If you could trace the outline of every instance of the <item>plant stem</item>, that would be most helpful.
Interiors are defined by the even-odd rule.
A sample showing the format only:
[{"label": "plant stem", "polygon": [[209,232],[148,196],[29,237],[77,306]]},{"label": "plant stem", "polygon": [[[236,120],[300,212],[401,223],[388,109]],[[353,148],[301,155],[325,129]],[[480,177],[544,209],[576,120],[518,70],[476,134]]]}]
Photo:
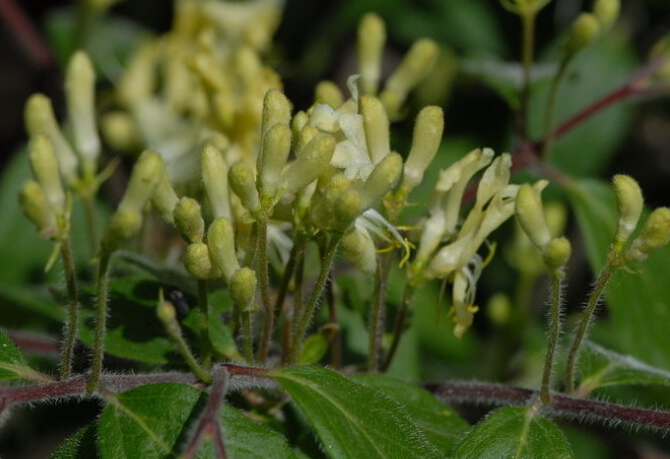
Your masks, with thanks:
[{"label": "plant stem", "polygon": [[254,359],[253,356],[252,331],[251,322],[251,313],[246,311],[242,311],[238,314],[240,314],[242,336],[243,342],[244,356],[248,363],[252,364]]},{"label": "plant stem", "polygon": [[83,194],[83,198],[85,213],[87,237],[89,244],[89,253],[91,257],[94,257],[98,250],[97,243],[97,231],[95,205],[95,193],[93,192]]},{"label": "plant stem", "polygon": [[540,153],[541,158],[542,157],[546,156],[550,150],[551,146],[553,142],[554,134],[552,130],[556,106],[556,100],[560,81],[561,81],[565,73],[569,59],[565,58],[561,62],[558,70],[551,83],[547,100],[545,116],[544,135],[545,136]]},{"label": "plant stem", "polygon": [[202,365],[205,369],[209,369],[211,366],[211,356],[212,352],[209,334],[209,309],[207,281],[202,279],[197,280],[198,290],[198,301],[200,320],[200,340]]},{"label": "plant stem", "polygon": [[182,356],[188,366],[200,381],[207,383],[211,382],[211,377],[202,365],[197,361],[182,334],[181,328],[176,320],[173,320],[164,324],[164,328],[168,335],[177,346],[179,352]]},{"label": "plant stem", "polygon": [[293,314],[291,335],[289,339],[291,345],[286,356],[287,362],[288,363],[290,356],[290,349],[292,349],[295,344],[295,338],[298,333],[298,327],[302,316],[304,312],[304,288],[303,290],[304,278],[305,248],[304,246],[302,250],[298,255],[296,263],[295,275],[294,280],[295,284],[294,299],[294,310]]},{"label": "plant stem", "polygon": [[342,239],[343,233],[333,236],[328,245],[326,252],[322,261],[319,276],[310,296],[305,306],[305,309],[300,318],[298,327],[294,336],[292,349],[290,355],[290,362],[295,363],[299,357],[304,337],[308,326],[311,321],[315,311],[317,303],[326,283],[340,240]]},{"label": "plant stem", "polygon": [[378,372],[381,368],[382,340],[386,315],[386,304],[388,285],[388,280],[391,266],[393,262],[393,251],[379,256],[375,276],[375,287],[372,306],[370,313],[369,334],[369,344],[368,367],[368,372]]},{"label": "plant stem", "polygon": [[110,252],[103,250],[100,255],[100,259],[98,267],[97,286],[97,307],[96,326],[90,376],[87,385],[87,390],[90,394],[98,389],[99,382],[102,369],[104,352],[104,340],[106,332],[107,305],[108,289],[108,275],[110,258],[112,254]]},{"label": "plant stem", "polygon": [[403,295],[401,306],[396,319],[396,324],[393,337],[393,340],[380,371],[386,371],[389,367],[394,357],[405,329],[405,325],[414,292],[414,288],[406,283]]},{"label": "plant stem", "polygon": [[271,338],[274,326],[274,308],[271,299],[269,280],[268,260],[267,251],[267,220],[263,218],[258,221],[257,247],[258,261],[257,268],[262,304],[265,314],[264,329],[258,353],[258,361],[262,364],[266,362]]},{"label": "plant stem", "polygon": [[551,286],[551,298],[548,344],[543,375],[541,390],[541,400],[544,405],[550,403],[550,390],[554,357],[557,344],[560,336],[561,323],[562,289],[561,274],[557,273],[552,273]]},{"label": "plant stem", "polygon": [[331,352],[331,367],[336,370],[342,368],[342,337],[340,330],[334,291],[334,282],[332,276],[329,276],[325,288],[325,294],[329,312],[329,322],[331,325],[330,346]]},{"label": "plant stem", "polygon": [[522,28],[522,59],[523,79],[520,97],[519,109],[517,115],[517,129],[519,136],[524,140],[527,136],[527,113],[528,101],[530,94],[530,84],[534,50],[534,31],[536,11],[529,11],[521,14]]},{"label": "plant stem", "polygon": [[615,254],[610,250],[606,263],[599,275],[589,296],[587,304],[583,310],[580,317],[580,322],[568,356],[566,371],[565,388],[566,392],[570,393],[574,392],[575,372],[581,346],[588,332],[591,321],[602,294],[606,285],[617,266]]},{"label": "plant stem", "polygon": [[63,331],[64,339],[60,362],[60,379],[64,380],[70,378],[72,369],[74,350],[78,333],[78,304],[74,261],[72,256],[70,240],[66,237],[60,242],[61,254],[65,275],[68,300],[68,314]]}]

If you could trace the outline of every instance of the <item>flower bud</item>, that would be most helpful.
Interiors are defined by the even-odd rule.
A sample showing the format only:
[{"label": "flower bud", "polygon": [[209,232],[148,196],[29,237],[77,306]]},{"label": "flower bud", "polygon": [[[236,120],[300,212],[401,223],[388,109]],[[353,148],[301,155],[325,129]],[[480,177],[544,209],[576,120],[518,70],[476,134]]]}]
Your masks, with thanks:
[{"label": "flower bud", "polygon": [[227,218],[217,218],[210,226],[207,233],[207,244],[209,249],[210,257],[214,266],[221,271],[226,281],[230,281],[234,273],[240,269],[240,266],[236,256],[235,247],[235,237],[233,228],[230,222]]},{"label": "flower bud", "polygon": [[61,213],[65,211],[66,198],[61,181],[58,162],[50,141],[45,135],[37,135],[29,142],[29,159],[33,174],[40,185],[53,211],[57,213]]},{"label": "flower bud", "polygon": [[354,188],[349,188],[340,195],[337,199],[334,206],[335,228],[338,230],[342,231],[346,230],[357,217],[360,216],[365,209],[363,206],[363,199],[360,192]]},{"label": "flower bud", "polygon": [[157,85],[157,77],[154,67],[156,63],[158,48],[155,43],[147,42],[139,47],[135,53],[128,60],[125,71],[121,75],[117,83],[116,98],[119,104],[125,108],[131,108],[137,106],[138,103],[145,101],[153,94]]},{"label": "flower bud", "polygon": [[637,226],[644,204],[642,192],[636,180],[627,175],[620,174],[614,176],[612,180],[617,202],[619,215],[618,226],[615,238],[615,243],[620,251],[628,239]]},{"label": "flower bud", "polygon": [[283,175],[281,181],[286,194],[292,194],[318,178],[330,165],[330,161],[334,151],[336,143],[335,138],[328,134],[318,132],[304,148],[298,157],[289,167]]},{"label": "flower bud", "polygon": [[320,132],[319,128],[309,125],[307,125],[299,132],[297,138],[294,149],[296,158],[300,158],[305,148],[314,138]]},{"label": "flower bud", "polygon": [[70,59],[66,70],[65,81],[65,90],[69,117],[72,124],[74,141],[77,152],[82,160],[84,176],[93,176],[97,168],[97,163],[100,152],[100,142],[96,126],[95,109],[95,73],[91,62],[85,52],[77,51]]},{"label": "flower bud", "polygon": [[243,206],[252,213],[260,211],[260,205],[258,193],[255,182],[254,172],[251,166],[244,160],[239,160],[230,167],[228,177],[230,186],[240,200]]},{"label": "flower bud", "polygon": [[564,237],[558,237],[551,240],[544,248],[542,255],[544,263],[550,270],[555,271],[565,266],[571,254],[571,245],[568,239]]},{"label": "flower bud", "polygon": [[281,90],[275,89],[270,89],[265,93],[262,116],[261,136],[264,136],[273,125],[280,123],[289,125],[291,120],[291,104]]},{"label": "flower bud", "polygon": [[119,110],[105,114],[101,120],[101,129],[105,140],[113,149],[121,151],[132,151],[142,143],[136,122],[130,114]]},{"label": "flower bud", "polygon": [[385,157],[372,171],[362,187],[362,203],[365,210],[371,207],[382,199],[397,183],[401,175],[403,165],[402,158],[399,154],[394,152]]},{"label": "flower bud", "polygon": [[161,216],[162,219],[167,223],[174,224],[174,210],[179,201],[175,191],[170,182],[168,174],[163,165],[161,173],[151,199],[151,203]]},{"label": "flower bud", "polygon": [[515,206],[515,212],[517,220],[527,236],[536,247],[543,251],[552,238],[544,217],[544,213],[539,193],[535,191],[531,185],[527,184],[523,184],[519,188],[516,199]]},{"label": "flower bud", "polygon": [[373,13],[368,13],[361,19],[358,30],[357,51],[357,55],[359,64],[360,82],[360,87],[363,94],[376,94],[380,77],[381,69],[381,63],[386,36],[384,22],[379,16]]},{"label": "flower bud", "polygon": [[113,252],[123,243],[133,237],[140,228],[142,221],[141,213],[133,209],[125,208],[119,208],[113,215],[103,234],[101,241],[101,249],[108,254]]},{"label": "flower bud", "polygon": [[210,258],[208,246],[204,242],[198,241],[188,245],[184,258],[184,264],[187,271],[197,279],[209,279],[216,278],[220,274],[219,270],[214,267]]},{"label": "flower bud", "polygon": [[287,124],[279,123],[271,127],[267,132],[263,141],[261,154],[262,164],[259,164],[259,174],[258,187],[262,202],[266,199],[274,199],[280,184],[282,169],[287,162],[291,147],[291,130]]},{"label": "flower bud", "polygon": [[670,208],[662,207],[654,210],[647,219],[640,233],[631,245],[625,256],[626,261],[642,261],[647,258],[648,254],[652,251],[660,248],[667,244],[670,239]]},{"label": "flower bud", "polygon": [[424,172],[432,161],[439,147],[441,141],[444,125],[444,116],[441,107],[429,106],[422,109],[418,115],[415,123],[411,149],[404,166],[402,185],[406,192],[410,191],[420,184],[423,179]]},{"label": "flower bud", "polygon": [[619,15],[620,9],[620,0],[596,0],[593,6],[593,13],[599,22],[602,29],[605,30],[609,29],[616,21]]},{"label": "flower bud", "polygon": [[63,135],[56,121],[52,106],[50,99],[42,94],[34,94],[28,100],[26,104],[24,116],[27,133],[32,137],[42,133],[47,136],[51,142],[58,159],[61,173],[68,183],[73,182],[77,177],[78,160],[71,147]]},{"label": "flower bud", "polygon": [[[397,113],[400,106],[404,101],[408,93],[423,79],[431,72],[437,58],[438,52],[438,46],[433,40],[427,39],[421,39],[414,43],[398,67],[389,78],[386,84],[386,88],[380,97],[386,108],[388,113],[393,114]],[[388,92],[394,95],[391,99],[384,94]]]},{"label": "flower bud", "polygon": [[592,42],[599,32],[600,24],[594,15],[590,13],[581,13],[575,21],[572,26],[571,32],[565,45],[565,51],[568,56],[574,55]]},{"label": "flower bud", "polygon": [[126,190],[118,208],[131,210],[141,215],[145,206],[153,194],[156,186],[164,172],[165,166],[161,157],[156,153],[149,150],[145,150],[138,159],[132,171]]},{"label": "flower bud", "polygon": [[223,158],[221,151],[215,146],[211,144],[207,144],[202,151],[201,162],[201,168],[204,185],[212,210],[213,216],[216,218],[220,217],[231,218],[231,211],[229,198],[228,177],[228,167]]},{"label": "flower bud", "polygon": [[314,95],[315,103],[325,104],[334,109],[336,109],[341,106],[344,101],[343,96],[338,86],[334,83],[330,81],[321,81],[316,86]]},{"label": "flower bud", "polygon": [[255,294],[257,283],[256,273],[251,269],[246,266],[235,271],[230,280],[229,288],[231,297],[235,305],[242,311],[252,313],[256,311],[257,306],[253,300]]},{"label": "flower bud", "polygon": [[173,216],[176,228],[183,238],[189,242],[198,242],[202,240],[204,233],[204,221],[201,214],[201,209],[199,204],[195,199],[187,197],[182,197],[179,201],[174,209]]},{"label": "flower bud", "polygon": [[291,126],[294,143],[297,142],[300,136],[301,132],[305,127],[309,121],[309,116],[303,111],[298,111],[293,117],[291,124]]},{"label": "flower bud", "polygon": [[157,306],[156,314],[159,319],[165,326],[170,326],[176,322],[176,309],[172,303],[168,301],[161,301]]},{"label": "flower bud", "polygon": [[44,237],[52,237],[57,231],[57,225],[55,215],[47,200],[44,191],[38,182],[29,179],[24,185],[19,195],[19,202],[26,216],[36,227],[40,235]]},{"label": "flower bud", "polygon": [[381,102],[376,98],[372,96],[363,96],[360,100],[360,109],[363,121],[366,143],[371,161],[375,164],[379,163],[390,152],[389,133],[389,123],[387,114]]},{"label": "flower bud", "polygon": [[341,244],[344,256],[355,266],[366,274],[374,274],[377,264],[376,248],[371,238],[366,234],[351,229],[342,239]]}]

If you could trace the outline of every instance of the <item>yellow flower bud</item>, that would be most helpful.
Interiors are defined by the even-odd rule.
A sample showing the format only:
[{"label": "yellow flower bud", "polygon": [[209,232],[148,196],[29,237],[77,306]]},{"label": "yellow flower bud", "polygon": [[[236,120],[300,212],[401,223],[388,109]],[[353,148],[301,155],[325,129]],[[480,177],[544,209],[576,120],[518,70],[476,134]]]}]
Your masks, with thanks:
[{"label": "yellow flower bud", "polygon": [[125,209],[119,208],[113,215],[103,234],[101,241],[101,249],[108,254],[113,252],[122,244],[134,236],[140,228],[142,221],[142,217],[140,212],[129,208]]},{"label": "yellow flower bud", "polygon": [[564,48],[567,55],[572,55],[578,52],[591,43],[598,34],[600,27],[598,20],[592,13],[581,13],[573,24],[570,34]]},{"label": "yellow flower bud", "polygon": [[605,30],[609,29],[616,21],[619,15],[620,9],[620,0],[596,0],[593,6],[593,13],[599,22],[602,29]]},{"label": "yellow flower bud", "polygon": [[305,127],[309,121],[309,116],[303,111],[298,111],[293,117],[291,125],[294,143],[297,143],[300,136],[301,132]]},{"label": "yellow flower bud", "polygon": [[422,109],[416,119],[412,141],[412,145],[408,156],[404,166],[402,186],[406,193],[410,191],[420,184],[423,179],[424,172],[432,161],[439,147],[441,141],[444,125],[444,116],[441,107],[429,106]]},{"label": "yellow flower bud", "polygon": [[207,244],[212,262],[217,269],[221,271],[226,281],[229,281],[235,272],[239,270],[240,266],[235,251],[235,236],[233,228],[230,222],[227,218],[217,218],[210,226],[207,233]]},{"label": "yellow flower bud", "polygon": [[163,165],[158,182],[151,198],[151,203],[161,216],[165,223],[174,224],[174,210],[180,200],[170,182],[168,174]]},{"label": "yellow flower bud", "polygon": [[146,150],[141,154],[133,168],[126,190],[118,208],[131,210],[141,215],[145,206],[153,194],[156,186],[164,172],[165,166],[160,155],[150,150]]},{"label": "yellow flower bud", "polygon": [[321,81],[316,86],[314,95],[315,103],[328,104],[331,108],[336,109],[341,106],[344,101],[343,96],[338,86],[334,83],[330,81]]},{"label": "yellow flower bud", "polygon": [[376,248],[371,238],[366,234],[353,230],[345,234],[341,242],[344,256],[355,266],[366,274],[374,274],[377,264]]},{"label": "yellow flower bud", "polygon": [[220,275],[220,271],[214,267],[210,258],[208,246],[203,242],[199,241],[188,245],[184,258],[184,264],[187,271],[197,279],[210,279],[218,277]]},{"label": "yellow flower bud", "polygon": [[614,176],[612,181],[617,201],[619,217],[618,223],[618,227],[615,238],[616,249],[621,250],[623,246],[637,226],[644,204],[642,192],[636,180],[627,175],[620,174]]},{"label": "yellow flower bud", "polygon": [[559,237],[551,240],[545,247],[542,254],[543,260],[545,264],[550,270],[555,271],[560,270],[567,262],[571,254],[571,245],[568,239],[564,237]]},{"label": "yellow flower bud", "polygon": [[529,184],[524,184],[519,187],[516,199],[515,206],[515,212],[517,220],[527,236],[536,247],[543,251],[552,238],[544,217],[544,213],[539,193]]},{"label": "yellow flower bud", "polygon": [[296,142],[294,147],[296,158],[300,158],[305,148],[314,138],[320,132],[319,128],[313,126],[307,125],[298,133]]},{"label": "yellow flower bud", "polygon": [[376,97],[370,96],[363,96],[360,100],[360,109],[363,120],[366,142],[371,161],[375,164],[379,163],[390,152],[389,131],[389,123],[387,115],[383,105]]},{"label": "yellow flower bud", "polygon": [[229,168],[228,178],[231,189],[235,192],[244,207],[253,213],[260,211],[260,203],[258,193],[255,182],[254,172],[251,165],[245,160],[239,160]]},{"label": "yellow flower bud", "polygon": [[38,182],[29,179],[24,185],[19,195],[19,202],[26,216],[36,227],[40,235],[44,237],[50,237],[56,234],[57,230],[57,225],[55,215],[47,200],[44,191]]},{"label": "yellow flower bud", "polygon": [[77,51],[70,59],[66,70],[65,81],[65,90],[69,117],[72,124],[74,141],[76,150],[82,161],[84,176],[93,176],[97,168],[97,163],[100,152],[100,142],[96,126],[95,109],[95,72],[88,56],[83,51]]},{"label": "yellow flower bud", "polygon": [[330,161],[335,148],[336,142],[333,136],[324,133],[318,132],[304,148],[298,157],[289,167],[285,172],[282,177],[283,188],[286,194],[292,194],[315,180],[325,171],[330,167]]},{"label": "yellow flower bud", "polygon": [[33,174],[43,190],[50,205],[54,212],[59,213],[65,212],[66,199],[61,180],[58,162],[50,141],[45,135],[37,135],[29,142],[29,159]]},{"label": "yellow flower bud", "polygon": [[257,280],[256,273],[251,269],[247,267],[243,267],[235,271],[235,272],[231,278],[229,287],[230,291],[230,295],[235,305],[240,308],[240,311],[252,313],[257,310],[257,304],[253,301],[257,284]]},{"label": "yellow flower bud", "polygon": [[126,70],[122,73],[117,85],[116,96],[117,100],[122,107],[129,108],[135,107],[139,103],[147,100],[154,92],[157,85],[157,78],[155,69],[158,47],[151,41],[140,46],[127,62]]},{"label": "yellow flower bud", "polygon": [[121,111],[114,111],[104,115],[101,121],[101,129],[106,141],[113,149],[121,151],[131,151],[141,145],[141,140],[137,125],[132,116],[125,112]]},{"label": "yellow flower bud", "polygon": [[365,209],[363,206],[363,199],[360,192],[354,188],[349,188],[340,195],[337,199],[334,206],[335,228],[338,230],[342,231],[346,230],[357,217],[360,216]]},{"label": "yellow flower bud", "polygon": [[158,303],[156,312],[158,318],[165,326],[169,327],[173,325],[176,321],[176,310],[174,306],[171,302],[167,301],[163,301]]},{"label": "yellow flower bud", "polygon": [[394,152],[385,157],[372,171],[362,187],[362,198],[363,210],[368,209],[378,202],[396,185],[401,175],[403,165],[402,158],[399,154]]},{"label": "yellow flower bud", "polygon": [[262,164],[259,164],[259,174],[258,187],[262,202],[274,199],[280,185],[281,175],[282,169],[287,162],[291,147],[291,130],[287,124],[279,123],[271,127],[266,134],[262,144],[262,151],[259,158],[262,158]]},{"label": "yellow flower bud", "polygon": [[60,170],[64,178],[71,184],[77,177],[78,159],[62,133],[55,118],[51,102],[49,98],[41,94],[34,94],[27,101],[24,114],[26,130],[31,137],[39,134],[43,134],[47,136],[51,142],[59,162]]},{"label": "yellow flower bud", "polygon": [[204,233],[204,221],[202,217],[199,203],[195,199],[187,197],[182,197],[179,201],[174,209],[173,215],[175,226],[184,239],[190,242],[198,242],[202,240]]},{"label": "yellow flower bud", "polygon": [[265,93],[262,116],[261,134],[263,137],[273,125],[280,123],[290,125],[291,117],[291,104],[282,91],[275,89],[270,89]]},{"label": "yellow flower bud", "polygon": [[[396,114],[407,95],[415,86],[431,72],[436,61],[439,50],[437,44],[433,40],[427,39],[421,39],[414,43],[398,67],[389,78],[384,91],[380,97],[386,108],[388,113],[392,114]],[[395,93],[393,99],[387,99],[383,94],[387,92]]]},{"label": "yellow flower bud", "polygon": [[201,160],[201,170],[205,189],[215,218],[220,217],[231,218],[231,210],[229,198],[228,177],[228,167],[224,160],[221,152],[218,148],[211,144],[207,144],[202,151]]},{"label": "yellow flower bud", "polygon": [[670,239],[670,208],[662,207],[656,209],[650,214],[636,239],[632,243],[630,249],[626,252],[625,257],[626,261],[642,261],[647,258],[648,254],[652,251],[660,248],[667,244]]},{"label": "yellow flower bud", "polygon": [[358,30],[357,51],[359,66],[360,79],[359,84],[363,94],[376,94],[381,72],[381,63],[386,36],[384,22],[380,17],[373,13],[368,13],[361,19]]}]

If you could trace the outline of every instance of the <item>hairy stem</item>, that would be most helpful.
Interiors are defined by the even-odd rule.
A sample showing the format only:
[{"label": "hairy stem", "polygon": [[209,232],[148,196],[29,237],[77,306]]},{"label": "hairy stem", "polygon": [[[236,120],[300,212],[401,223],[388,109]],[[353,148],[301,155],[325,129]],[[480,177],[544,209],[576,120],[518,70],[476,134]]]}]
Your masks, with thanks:
[{"label": "hairy stem", "polygon": [[562,289],[562,284],[560,274],[553,272],[551,283],[551,294],[549,320],[549,331],[548,342],[541,388],[541,400],[544,405],[550,403],[550,390],[554,361],[555,350],[560,337],[561,325]]},{"label": "hairy stem", "polygon": [[342,234],[339,234],[331,239],[321,264],[319,276],[305,307],[304,311],[300,317],[298,327],[294,336],[292,349],[290,356],[290,362],[295,363],[299,357],[303,341],[307,328],[310,323],[315,312],[318,300],[323,290],[331,268]]},{"label": "hairy stem", "polygon": [[368,367],[368,372],[377,372],[381,370],[382,348],[382,340],[386,315],[386,304],[388,285],[388,280],[393,260],[393,251],[379,255],[375,277],[375,288],[369,322],[369,344]]},{"label": "hairy stem", "polygon": [[107,308],[108,288],[108,275],[110,258],[112,254],[103,250],[100,255],[97,279],[97,302],[96,325],[90,374],[87,389],[88,392],[93,392],[97,390],[102,369],[104,352],[104,342],[106,331]]},{"label": "hairy stem", "polygon": [[86,228],[87,235],[89,246],[89,253],[91,257],[94,257],[98,250],[97,226],[96,222],[95,199],[95,193],[92,192],[83,194],[83,199],[85,212]]},{"label": "hairy stem", "polygon": [[200,326],[200,346],[202,365],[205,369],[209,369],[211,366],[211,358],[212,352],[209,334],[209,308],[207,282],[208,281],[200,279],[197,281],[198,289],[198,299]]},{"label": "hairy stem", "polygon": [[332,276],[329,276],[325,288],[325,295],[329,313],[330,337],[331,368],[340,369],[342,366],[342,336],[340,332],[340,328],[339,323],[335,298],[334,285]]},{"label": "hairy stem", "polygon": [[69,238],[65,238],[61,242],[60,246],[61,250],[61,256],[65,273],[67,295],[68,297],[68,309],[67,320],[64,325],[63,333],[64,337],[59,367],[60,379],[70,379],[72,369],[74,350],[78,333],[79,309],[78,304],[74,261],[72,255],[70,242]]},{"label": "hairy stem", "polygon": [[248,363],[253,363],[254,358],[253,355],[252,332],[251,321],[251,313],[247,311],[242,311],[238,314],[240,314],[241,326],[243,345],[244,357]]},{"label": "hairy stem", "polygon": [[399,345],[400,340],[405,329],[405,326],[414,291],[413,287],[406,283],[401,305],[397,315],[395,329],[394,331],[393,340],[380,371],[386,371],[392,362]]},{"label": "hairy stem", "polygon": [[257,242],[258,246],[257,250],[258,258],[257,270],[258,274],[262,305],[265,313],[265,319],[263,332],[258,353],[258,360],[262,365],[267,360],[268,352],[274,326],[274,308],[271,299],[269,280],[268,260],[267,251],[267,220],[263,219],[258,222],[258,238]]},{"label": "hairy stem", "polygon": [[581,347],[590,327],[591,321],[606,285],[617,266],[615,261],[616,259],[611,251],[604,266],[600,273],[590,294],[587,303],[580,316],[580,322],[573,342],[569,352],[566,369],[565,388],[566,392],[571,393],[575,391],[575,373]]},{"label": "hairy stem", "polygon": [[183,336],[180,325],[175,319],[163,323],[166,332],[170,338],[176,345],[179,352],[182,356],[188,366],[198,378],[200,380],[206,383],[210,382],[211,378],[206,369],[197,361]]}]

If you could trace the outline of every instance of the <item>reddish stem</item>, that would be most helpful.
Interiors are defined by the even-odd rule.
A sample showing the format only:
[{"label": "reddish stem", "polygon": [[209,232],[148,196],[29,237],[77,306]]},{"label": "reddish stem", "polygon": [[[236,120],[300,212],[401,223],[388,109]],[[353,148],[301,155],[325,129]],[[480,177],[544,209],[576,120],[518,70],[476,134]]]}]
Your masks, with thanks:
[{"label": "reddish stem", "polygon": [[34,62],[40,68],[47,68],[51,66],[52,62],[51,52],[48,47],[44,42],[38,32],[19,5],[13,0],[0,0],[0,17],[6,24],[8,28],[16,38],[26,53]]},{"label": "reddish stem", "polygon": [[2,332],[6,334],[17,346],[21,351],[46,355],[58,356],[60,349],[60,344],[58,340],[49,336],[37,333],[15,330],[9,330],[3,329]]}]

